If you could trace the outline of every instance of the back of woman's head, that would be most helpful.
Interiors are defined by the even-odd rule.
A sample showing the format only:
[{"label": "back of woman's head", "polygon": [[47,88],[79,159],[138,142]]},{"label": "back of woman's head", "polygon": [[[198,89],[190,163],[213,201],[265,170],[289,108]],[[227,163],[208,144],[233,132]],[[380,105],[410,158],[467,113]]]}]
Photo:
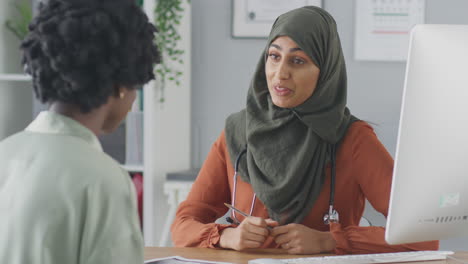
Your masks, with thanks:
[{"label": "back of woman's head", "polygon": [[160,61],[160,55],[153,41],[155,29],[141,9],[136,5],[134,0],[50,0],[44,4],[40,4],[38,14],[29,26],[30,31],[20,47],[23,51],[23,62],[26,72],[32,75],[34,90],[38,99],[44,103],[61,102],[78,106],[82,112],[87,112],[104,104],[111,95],[116,95],[116,86],[123,86],[128,89],[134,89],[154,78],[153,65]]}]

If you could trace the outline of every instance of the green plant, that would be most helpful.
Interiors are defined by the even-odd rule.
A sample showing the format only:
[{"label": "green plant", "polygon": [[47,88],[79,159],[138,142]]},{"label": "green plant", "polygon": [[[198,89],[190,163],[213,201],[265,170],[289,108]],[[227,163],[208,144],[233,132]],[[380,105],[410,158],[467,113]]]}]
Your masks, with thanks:
[{"label": "green plant", "polygon": [[24,39],[28,32],[28,26],[32,19],[32,10],[29,1],[23,1],[19,2],[12,3],[18,15],[15,19],[11,20],[10,19],[5,22],[6,28],[10,31],[20,40]]},{"label": "green plant", "polygon": [[176,66],[184,63],[182,56],[185,52],[176,45],[181,38],[181,37],[177,29],[183,17],[184,8],[182,6],[184,0],[157,0],[157,4],[154,11],[155,19],[155,24],[159,31],[156,35],[155,41],[162,55],[162,62],[156,66],[155,71],[157,77],[161,85],[161,94],[160,101],[164,102],[164,89],[167,81],[173,81],[178,87],[180,84],[181,78],[183,74]]}]

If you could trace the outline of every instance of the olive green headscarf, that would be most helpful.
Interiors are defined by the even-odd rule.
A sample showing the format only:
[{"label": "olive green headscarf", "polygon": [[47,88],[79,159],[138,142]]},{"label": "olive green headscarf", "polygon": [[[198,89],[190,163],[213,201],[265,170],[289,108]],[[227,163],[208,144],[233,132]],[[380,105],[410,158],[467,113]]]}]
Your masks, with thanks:
[{"label": "olive green headscarf", "polygon": [[[278,17],[271,30],[265,50],[262,54],[248,92],[246,109],[231,115],[226,121],[225,131],[228,150],[233,164],[241,151],[247,148],[247,154],[240,159],[239,172],[242,179],[251,184],[259,199],[265,204],[271,217],[283,224],[294,222],[299,224],[310,211],[320,193],[325,177],[324,169],[326,164],[330,159],[331,149],[345,134],[348,127],[355,120],[346,106],[347,86],[346,69],[335,21],[325,10],[315,7],[303,7],[286,13]],[[270,44],[279,36],[288,36],[313,60],[320,70],[320,76],[314,93],[302,104],[292,109],[280,108],[274,105],[268,90],[265,72],[266,57]]]}]

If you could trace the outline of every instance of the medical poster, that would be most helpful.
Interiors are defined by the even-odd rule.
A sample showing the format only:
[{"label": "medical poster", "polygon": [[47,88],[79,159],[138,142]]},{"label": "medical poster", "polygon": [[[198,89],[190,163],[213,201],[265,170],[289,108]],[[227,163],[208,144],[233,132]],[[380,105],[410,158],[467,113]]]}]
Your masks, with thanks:
[{"label": "medical poster", "polygon": [[355,45],[355,60],[378,61],[405,61],[407,57],[411,29],[414,25],[424,23],[425,5],[425,0],[356,0]]}]

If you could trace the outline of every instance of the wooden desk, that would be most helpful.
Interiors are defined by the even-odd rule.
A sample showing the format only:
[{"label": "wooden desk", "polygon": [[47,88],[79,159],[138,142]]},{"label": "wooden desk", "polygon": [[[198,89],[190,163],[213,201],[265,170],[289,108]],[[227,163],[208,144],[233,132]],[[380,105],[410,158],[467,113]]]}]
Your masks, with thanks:
[{"label": "wooden desk", "polygon": [[[319,255],[289,255],[278,249],[273,249],[255,250],[247,252],[239,252],[231,250],[212,249],[200,248],[186,248],[164,247],[147,247],[145,250],[145,260],[174,256],[181,256],[186,258],[235,263],[243,264],[247,264],[249,260],[260,258],[273,258],[277,259],[286,258],[302,257],[321,256]],[[448,263],[453,264],[460,263],[453,260],[448,260],[444,261],[409,262],[415,264],[415,263],[420,264],[424,263],[437,264]],[[468,261],[468,252],[457,252],[454,257]]]}]

